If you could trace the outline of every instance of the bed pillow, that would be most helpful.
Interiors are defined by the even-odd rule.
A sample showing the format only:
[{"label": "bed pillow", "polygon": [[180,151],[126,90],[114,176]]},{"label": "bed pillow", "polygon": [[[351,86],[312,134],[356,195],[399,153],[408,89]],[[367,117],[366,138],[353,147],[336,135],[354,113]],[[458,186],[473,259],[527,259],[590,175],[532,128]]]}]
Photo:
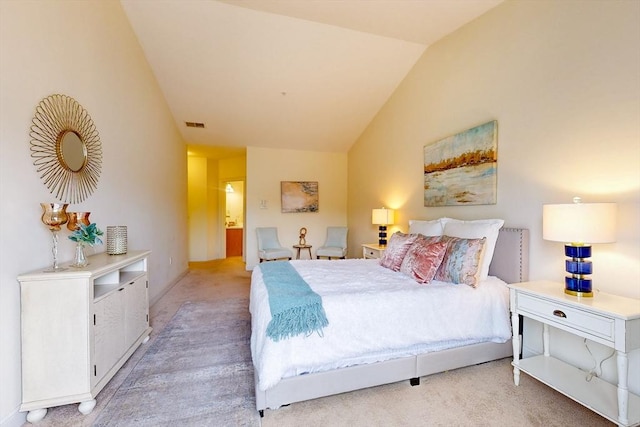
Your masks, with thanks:
[{"label": "bed pillow", "polygon": [[407,252],[400,266],[400,272],[414,279],[419,283],[427,284],[431,282],[441,264],[447,248],[447,242],[440,242],[440,236],[428,237],[421,236],[416,239]]},{"label": "bed pillow", "polygon": [[398,231],[392,235],[384,252],[380,260],[380,265],[395,271],[399,271],[402,262],[407,252],[417,237],[417,235],[409,235]]},{"label": "bed pillow", "polygon": [[421,234],[425,236],[443,236],[443,225],[440,219],[436,220],[409,220],[409,234]]},{"label": "bed pillow", "polygon": [[465,221],[449,218],[443,218],[444,228],[444,235],[462,238],[473,239],[486,238],[486,240],[483,257],[481,261],[480,280],[487,280],[489,268],[492,260],[500,228],[504,225],[504,220],[500,219],[486,219],[469,221]]},{"label": "bed pillow", "polygon": [[446,243],[447,247],[441,264],[436,273],[434,280],[457,284],[466,284],[475,287],[480,283],[480,272],[482,256],[485,246],[486,238],[476,239],[469,239],[447,236],[443,236],[441,241]]}]

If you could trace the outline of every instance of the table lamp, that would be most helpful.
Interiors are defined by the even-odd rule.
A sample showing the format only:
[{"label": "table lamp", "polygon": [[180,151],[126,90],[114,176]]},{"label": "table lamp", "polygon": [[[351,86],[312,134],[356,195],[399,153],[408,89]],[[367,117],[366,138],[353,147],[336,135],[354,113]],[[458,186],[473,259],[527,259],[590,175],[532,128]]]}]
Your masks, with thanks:
[{"label": "table lamp", "polygon": [[372,224],[379,225],[379,240],[378,244],[381,246],[387,246],[387,225],[391,225],[394,224],[394,210],[384,208],[378,209],[372,209]]},{"label": "table lamp", "polygon": [[582,203],[580,198],[576,197],[573,204],[543,204],[543,239],[552,241],[565,242],[565,256],[570,257],[565,261],[566,271],[572,275],[565,277],[565,294],[582,297],[593,297],[592,280],[586,276],[592,274],[592,262],[586,259],[591,257],[591,243],[610,243],[615,241],[615,230],[617,207],[616,203]]}]

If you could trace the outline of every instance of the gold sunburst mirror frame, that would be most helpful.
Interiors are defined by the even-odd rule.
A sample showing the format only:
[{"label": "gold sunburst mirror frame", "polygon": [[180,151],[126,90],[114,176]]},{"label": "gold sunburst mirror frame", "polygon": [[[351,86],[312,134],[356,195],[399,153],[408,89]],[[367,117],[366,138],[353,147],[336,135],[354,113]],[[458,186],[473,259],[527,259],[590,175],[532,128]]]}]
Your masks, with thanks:
[{"label": "gold sunburst mirror frame", "polygon": [[37,171],[46,187],[61,201],[67,203],[79,203],[85,200],[96,188],[101,171],[102,149],[99,135],[91,118],[85,109],[74,99],[66,95],[54,94],[43,99],[36,108],[31,127],[31,156]]}]

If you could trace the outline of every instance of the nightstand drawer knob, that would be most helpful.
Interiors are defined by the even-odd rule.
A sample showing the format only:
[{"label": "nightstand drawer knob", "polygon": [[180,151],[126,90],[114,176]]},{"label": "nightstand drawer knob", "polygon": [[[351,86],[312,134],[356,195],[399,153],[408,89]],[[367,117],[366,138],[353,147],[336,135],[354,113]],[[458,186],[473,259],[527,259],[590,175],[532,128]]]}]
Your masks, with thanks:
[{"label": "nightstand drawer knob", "polygon": [[554,310],[553,313],[554,316],[565,318],[567,317],[565,313],[563,311],[559,310]]}]

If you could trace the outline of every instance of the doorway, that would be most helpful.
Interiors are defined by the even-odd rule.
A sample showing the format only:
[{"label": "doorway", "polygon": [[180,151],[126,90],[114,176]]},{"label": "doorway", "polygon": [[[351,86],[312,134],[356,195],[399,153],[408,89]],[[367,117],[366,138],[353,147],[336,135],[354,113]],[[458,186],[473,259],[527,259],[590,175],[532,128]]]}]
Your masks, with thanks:
[{"label": "doorway", "polygon": [[244,181],[227,181],[225,184],[225,220],[226,246],[226,257],[239,256],[243,256],[244,252],[243,248],[244,244]]}]

